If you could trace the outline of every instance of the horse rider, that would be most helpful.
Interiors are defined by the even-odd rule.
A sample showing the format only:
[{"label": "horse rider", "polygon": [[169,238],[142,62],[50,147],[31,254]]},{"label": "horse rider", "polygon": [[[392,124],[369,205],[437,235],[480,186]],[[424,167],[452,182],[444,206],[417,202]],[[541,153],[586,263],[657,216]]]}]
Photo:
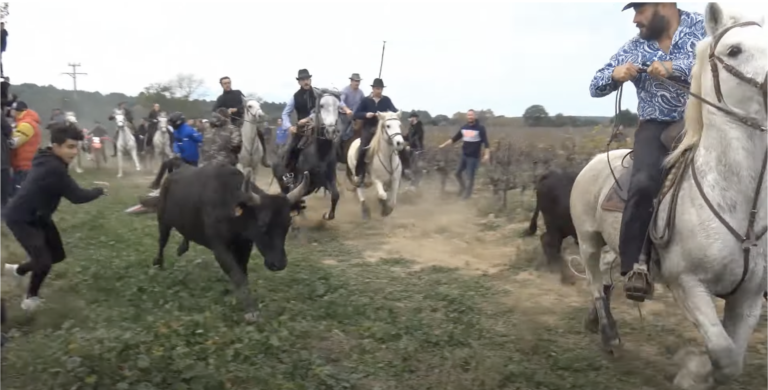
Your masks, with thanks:
[{"label": "horse rider", "polygon": [[[126,106],[126,102],[119,102],[117,108],[117,109],[122,110],[124,114],[125,122],[126,120],[126,125],[130,125],[129,129],[133,134],[133,116],[131,111]],[[117,153],[117,145],[119,141],[120,131],[118,130],[115,135],[113,145],[113,156],[111,157],[116,157]],[[111,121],[114,120],[114,113],[107,118]]]},{"label": "horse rider", "polygon": [[[290,142],[286,156],[285,167],[288,173],[284,175],[283,180],[286,185],[291,186],[293,183],[293,171],[298,161],[300,151],[298,147],[303,135],[296,130],[298,126],[303,126],[309,122],[313,117],[313,111],[318,100],[317,95],[311,84],[311,75],[307,69],[300,69],[296,79],[300,86],[299,90],[289,99],[282,113],[282,119],[283,125],[288,127],[291,134]],[[297,126],[292,126],[290,119],[290,114],[295,111],[297,118]]]},{"label": "horse rider", "polygon": [[[245,115],[245,111],[243,103],[245,98],[244,94],[239,90],[232,89],[232,83],[229,77],[225,76],[220,79],[220,84],[223,88],[223,92],[217,99],[212,110],[215,112],[220,108],[225,108],[229,110],[231,123],[239,129],[242,127],[243,122]],[[257,135],[262,147],[262,152],[261,165],[267,168],[271,167],[268,161],[265,138],[261,128],[257,127]]]},{"label": "horse rider", "polygon": [[229,110],[223,107],[213,113],[213,118],[209,123],[211,128],[203,133],[203,140],[201,149],[200,166],[213,163],[226,164],[234,166],[238,163],[238,156],[242,147],[242,139],[240,130],[231,123]]},{"label": "horse rider", "polygon": [[[604,67],[597,71],[590,85],[591,97],[604,97],[617,90],[624,82],[632,81],[637,91],[640,124],[635,133],[633,162],[625,209],[622,216],[619,247],[619,256],[621,260],[621,275],[626,276],[625,293],[628,299],[642,302],[653,294],[653,286],[650,280],[646,264],[639,264],[650,223],[654,200],[659,193],[663,184],[662,164],[670,149],[662,142],[662,134],[675,123],[683,119],[687,96],[684,91],[671,88],[651,76],[666,78],[672,76],[689,81],[695,58],[695,46],[706,36],[703,15],[678,9],[675,3],[628,3],[622,10],[633,9],[635,13],[633,21],[639,29],[639,34],[623,45]],[[650,63],[646,74],[638,73],[639,65]]]},{"label": "horse rider", "polygon": [[[357,186],[361,188],[364,184],[364,178],[366,170],[365,161],[365,155],[376,130],[378,123],[377,112],[397,112],[396,108],[389,97],[383,95],[384,84],[382,79],[376,78],[371,85],[372,89],[371,96],[364,98],[359,105],[354,113],[354,118],[363,120],[363,129],[361,135],[355,174],[358,178]],[[410,164],[410,160],[407,152],[404,148],[398,153],[403,167],[403,177],[411,181]]]},{"label": "horse rider", "polygon": [[194,166],[198,166],[199,156],[198,146],[203,140],[203,136],[193,128],[187,124],[184,115],[180,112],[174,112],[169,118],[169,123],[174,130],[173,135],[174,144],[173,145],[173,153],[181,158],[185,164]]},{"label": "horse rider", "polygon": [[408,132],[405,137],[413,157],[414,157],[410,164],[418,170],[418,155],[423,151],[424,139],[424,131],[422,122],[419,119],[418,114],[414,111],[409,116],[410,127]]},{"label": "horse rider", "polygon": [[153,149],[153,139],[158,127],[158,116],[160,112],[160,106],[158,103],[154,103],[152,108],[149,113],[146,119],[148,123],[147,131],[147,135],[145,139],[145,149]]},{"label": "horse rider", "polygon": [[359,73],[353,73],[350,77],[350,84],[341,91],[340,110],[347,116],[341,118],[344,125],[342,128],[342,139],[346,140],[352,135],[353,123],[353,114],[365,96],[364,92],[359,88],[361,80]]},{"label": "horse rider", "polygon": [[65,122],[65,116],[61,109],[57,108],[54,108],[51,113],[51,115],[49,119],[50,121],[46,127],[46,129],[50,130],[51,129],[55,126],[59,124],[61,124]]}]

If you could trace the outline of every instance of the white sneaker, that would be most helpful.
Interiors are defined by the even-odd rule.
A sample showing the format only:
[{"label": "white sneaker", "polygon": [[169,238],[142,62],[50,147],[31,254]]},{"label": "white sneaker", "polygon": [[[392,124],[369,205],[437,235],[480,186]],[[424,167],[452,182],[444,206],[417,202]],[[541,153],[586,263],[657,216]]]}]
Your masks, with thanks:
[{"label": "white sneaker", "polygon": [[17,277],[21,277],[21,275],[20,275],[16,272],[19,265],[17,264],[13,264],[7,263],[4,265],[4,269],[6,273],[9,273]]},{"label": "white sneaker", "polygon": [[43,300],[36,296],[34,297],[29,297],[23,300],[21,304],[21,308],[26,311],[33,311],[35,310],[42,304]]}]

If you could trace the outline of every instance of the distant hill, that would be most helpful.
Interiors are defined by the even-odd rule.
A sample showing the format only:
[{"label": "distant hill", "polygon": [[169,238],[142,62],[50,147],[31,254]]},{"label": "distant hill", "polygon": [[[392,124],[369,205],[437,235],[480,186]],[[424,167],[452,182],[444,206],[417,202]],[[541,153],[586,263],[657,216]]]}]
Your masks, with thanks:
[{"label": "distant hill", "polygon": [[[135,96],[130,96],[120,93],[110,93],[105,95],[98,92],[78,91],[76,95],[72,90],[59,89],[52,86],[40,86],[30,83],[11,86],[11,92],[18,96],[40,115],[43,122],[47,124],[51,111],[55,108],[76,112],[80,124],[87,128],[93,127],[94,123],[98,121],[105,123],[112,110],[120,102],[125,101],[132,110],[138,123],[139,119],[146,116],[151,106],[152,99],[145,95]],[[161,109],[169,111],[182,111],[189,118],[209,117],[214,101],[202,100],[164,99],[161,103]],[[424,110],[416,110],[425,124],[440,125],[460,125],[463,120],[463,113],[457,113],[451,116],[440,114],[434,116]],[[517,127],[525,125],[522,117],[511,117],[495,116],[491,110],[480,110],[477,115],[491,125]],[[271,124],[280,116],[285,105],[285,102],[261,102],[262,108]],[[586,116],[576,118],[585,123],[605,123],[610,121],[611,117],[596,117]]]}]

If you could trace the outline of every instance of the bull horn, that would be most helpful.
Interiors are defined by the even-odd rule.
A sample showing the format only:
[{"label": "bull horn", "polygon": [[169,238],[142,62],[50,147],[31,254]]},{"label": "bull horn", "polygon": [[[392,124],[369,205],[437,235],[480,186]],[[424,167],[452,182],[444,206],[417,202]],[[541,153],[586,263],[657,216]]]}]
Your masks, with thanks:
[{"label": "bull horn", "polygon": [[247,195],[249,195],[249,201],[248,203],[253,206],[256,206],[260,205],[261,201],[260,196],[252,192],[251,192]]},{"label": "bull horn", "polygon": [[298,187],[297,187],[290,192],[286,196],[291,204],[298,202],[302,197],[306,191],[309,184],[309,172],[304,172],[301,182]]}]

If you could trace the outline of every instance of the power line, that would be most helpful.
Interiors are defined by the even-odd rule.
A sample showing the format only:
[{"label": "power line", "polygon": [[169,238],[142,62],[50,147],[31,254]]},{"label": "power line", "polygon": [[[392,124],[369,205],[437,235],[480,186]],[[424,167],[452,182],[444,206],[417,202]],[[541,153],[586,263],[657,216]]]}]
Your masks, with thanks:
[{"label": "power line", "polygon": [[73,80],[73,90],[76,96],[77,90],[77,76],[80,75],[87,75],[87,73],[85,73],[77,72],[77,67],[79,67],[82,65],[79,63],[68,63],[68,67],[69,65],[72,69],[72,72],[62,72],[62,74],[69,75]]}]

